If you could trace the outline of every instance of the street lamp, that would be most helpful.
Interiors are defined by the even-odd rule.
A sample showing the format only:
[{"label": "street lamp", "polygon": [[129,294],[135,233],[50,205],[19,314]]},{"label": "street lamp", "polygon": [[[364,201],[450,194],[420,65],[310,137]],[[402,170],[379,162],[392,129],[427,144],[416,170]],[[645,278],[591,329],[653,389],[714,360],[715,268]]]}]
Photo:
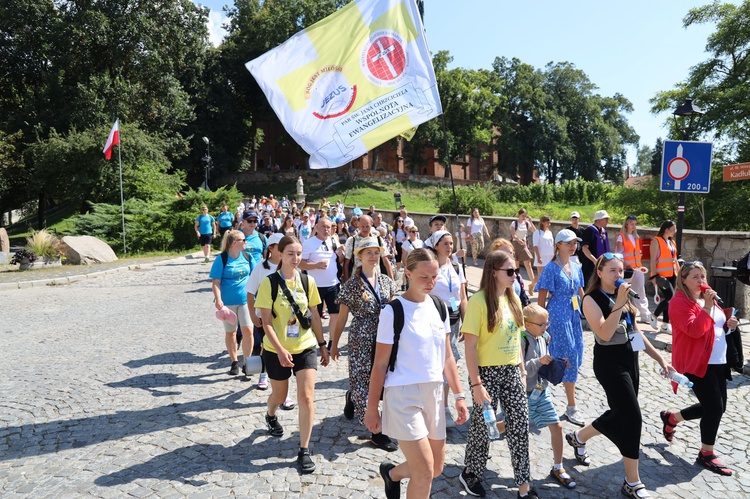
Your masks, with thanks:
[{"label": "street lamp", "polygon": [[[705,113],[694,104],[692,98],[687,98],[683,104],[677,107],[673,113],[676,128],[680,135],[680,139],[684,141],[689,141],[694,130],[693,127],[697,118]],[[685,204],[685,192],[679,192],[676,238],[676,246],[678,258],[681,257],[682,231],[683,229]]]},{"label": "street lamp", "polygon": [[206,145],[207,149],[206,153],[203,157],[202,160],[204,164],[204,177],[205,175],[204,186],[205,190],[210,190],[208,185],[208,181],[210,174],[210,170],[213,169],[212,160],[210,153],[210,140],[205,136],[201,138]]}]

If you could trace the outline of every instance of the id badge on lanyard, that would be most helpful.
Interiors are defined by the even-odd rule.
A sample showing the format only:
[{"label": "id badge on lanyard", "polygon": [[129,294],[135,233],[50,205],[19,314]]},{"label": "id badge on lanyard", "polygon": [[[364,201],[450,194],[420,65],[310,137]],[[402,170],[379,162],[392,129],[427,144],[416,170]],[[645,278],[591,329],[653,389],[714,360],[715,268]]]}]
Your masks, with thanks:
[{"label": "id badge on lanyard", "polygon": [[292,325],[288,325],[287,328],[287,338],[299,338],[299,326],[298,324],[294,324]]}]

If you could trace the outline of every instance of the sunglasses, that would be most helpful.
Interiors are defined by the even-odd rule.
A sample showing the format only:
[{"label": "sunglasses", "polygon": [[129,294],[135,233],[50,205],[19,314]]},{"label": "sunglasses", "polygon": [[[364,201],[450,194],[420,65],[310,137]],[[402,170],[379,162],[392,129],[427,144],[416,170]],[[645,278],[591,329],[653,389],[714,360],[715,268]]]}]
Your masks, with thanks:
[{"label": "sunglasses", "polygon": [[245,221],[247,221],[247,223],[252,223],[256,224],[258,223],[258,219],[250,219]]},{"label": "sunglasses", "polygon": [[629,215],[626,217],[626,221],[635,220],[637,220],[637,216],[633,215]]},{"label": "sunglasses", "polygon": [[622,261],[624,258],[623,254],[619,253],[615,253],[607,252],[600,256],[608,260],[615,258],[616,258]]},{"label": "sunglasses", "polygon": [[682,262],[681,267],[704,267],[703,263],[699,261],[684,261],[686,262]]},{"label": "sunglasses", "polygon": [[519,269],[514,268],[504,269],[499,269],[495,268],[497,269],[492,269],[499,272],[505,272],[508,277],[511,277],[515,275],[519,272]]},{"label": "sunglasses", "polygon": [[418,233],[418,231],[416,230],[413,230],[408,232],[412,233]]},{"label": "sunglasses", "polygon": [[528,324],[532,324],[545,328],[549,326],[550,322],[538,323],[533,322],[526,320],[525,322]]}]

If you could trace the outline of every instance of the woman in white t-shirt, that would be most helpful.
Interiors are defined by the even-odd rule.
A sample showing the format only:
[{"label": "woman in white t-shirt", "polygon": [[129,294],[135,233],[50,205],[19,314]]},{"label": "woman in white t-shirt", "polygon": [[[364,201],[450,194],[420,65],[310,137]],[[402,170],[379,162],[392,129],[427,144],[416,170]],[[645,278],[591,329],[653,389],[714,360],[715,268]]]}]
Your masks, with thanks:
[{"label": "woman in white t-shirt", "polygon": [[531,282],[531,289],[534,289],[539,276],[544,267],[551,261],[554,256],[555,248],[554,238],[550,229],[551,223],[551,218],[545,215],[540,218],[539,225],[539,229],[535,231],[532,236],[532,242],[534,254],[534,264],[537,269],[537,271]]},{"label": "woman in white t-shirt", "polygon": [[484,236],[491,240],[489,232],[483,219],[480,215],[478,209],[474,208],[467,222],[466,229],[470,237],[472,256],[473,261],[475,266],[479,266],[478,259],[485,246]]},{"label": "woman in white t-shirt", "polygon": [[[529,232],[535,232],[536,228],[533,223],[528,217],[526,210],[522,208],[518,212],[518,219],[510,224],[511,243],[513,243],[516,265],[519,269],[522,263],[525,267],[529,279],[535,281],[535,276],[532,263],[534,257],[528,247],[527,243],[527,239]],[[533,294],[533,285],[528,291],[530,296]]]},{"label": "woman in white t-shirt", "polygon": [[[444,321],[438,307],[446,307],[442,301],[428,296],[435,286],[439,273],[437,257],[430,250],[422,248],[411,252],[406,262],[406,273],[410,280],[410,287],[403,295],[386,306],[381,313],[378,328],[376,350],[370,382],[365,424],[374,433],[382,431],[397,439],[407,461],[398,465],[385,460],[380,466],[380,473],[384,481],[386,497],[400,497],[400,481],[409,477],[407,497],[429,497],[433,478],[441,474],[444,466],[446,429],[443,405],[443,375],[447,380],[456,399],[457,423],[461,424],[469,418],[455,362],[450,346],[450,330],[446,309]],[[396,337],[394,326],[397,302],[403,310],[403,331]],[[382,392],[383,396],[382,426],[377,406]],[[395,365],[390,362],[394,343],[397,350]]]},{"label": "woman in white t-shirt", "polygon": [[423,247],[423,242],[418,237],[418,229],[416,226],[412,226],[407,229],[407,231],[409,238],[403,241],[402,246],[402,265],[408,258],[409,253],[415,250]]},{"label": "woman in white t-shirt", "polygon": [[[461,357],[458,345],[460,334],[460,328],[467,301],[464,283],[466,283],[466,279],[460,266],[451,258],[454,246],[452,235],[448,231],[440,230],[432,234],[425,244],[434,250],[438,258],[439,272],[437,281],[431,294],[439,297],[448,304],[450,329],[450,342],[453,355],[457,363]],[[448,407],[448,387],[446,383],[444,390],[446,419],[447,427],[454,427],[455,423]]]}]

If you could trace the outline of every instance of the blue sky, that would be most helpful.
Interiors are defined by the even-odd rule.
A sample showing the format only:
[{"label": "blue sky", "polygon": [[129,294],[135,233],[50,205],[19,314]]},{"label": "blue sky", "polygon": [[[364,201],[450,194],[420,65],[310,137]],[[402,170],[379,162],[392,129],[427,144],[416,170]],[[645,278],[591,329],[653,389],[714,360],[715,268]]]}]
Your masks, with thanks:
[{"label": "blue sky", "polygon": [[[705,48],[707,38],[715,28],[712,24],[682,28],[682,20],[690,8],[708,4],[711,0],[632,0],[628,2],[604,2],[600,0],[577,0],[565,2],[546,0],[509,1],[501,0],[465,0],[461,2],[445,0],[425,0],[425,24],[430,51],[448,50],[454,58],[453,67],[490,68],[495,57],[515,57],[540,69],[550,62],[570,62],[586,73],[602,95],[622,94],[634,104],[634,111],[628,119],[640,137],[641,145],[653,146],[658,137],[667,138],[664,124],[669,115],[651,115],[649,101],[658,91],[669,89],[686,78],[690,67],[709,58]],[[221,38],[222,6],[227,3],[220,0],[195,1],[212,9],[209,27],[212,33],[212,43],[218,44]],[[632,150],[629,155],[630,162],[635,160]]]}]

